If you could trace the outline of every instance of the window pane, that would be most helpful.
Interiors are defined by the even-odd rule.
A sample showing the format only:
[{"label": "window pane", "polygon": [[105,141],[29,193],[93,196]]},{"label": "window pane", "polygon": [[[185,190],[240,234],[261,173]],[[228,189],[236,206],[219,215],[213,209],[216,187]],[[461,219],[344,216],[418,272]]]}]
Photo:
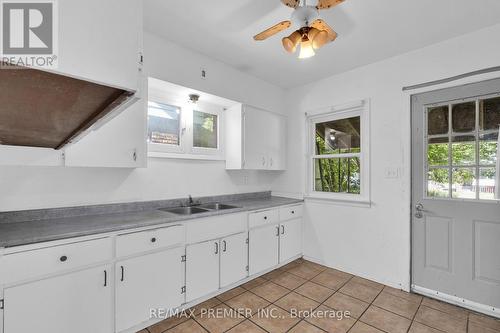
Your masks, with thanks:
[{"label": "window pane", "polygon": [[321,123],[317,123],[315,128],[316,134],[316,155],[330,154],[351,153],[360,153],[360,116]]},{"label": "window pane", "polygon": [[[479,198],[485,200],[491,200],[495,199],[496,187],[499,184],[496,184],[496,168],[480,168],[479,191]],[[500,199],[498,196],[496,199]]]},{"label": "window pane", "polygon": [[450,164],[448,160],[449,154],[449,141],[448,136],[444,138],[435,138],[429,139],[428,147],[427,151],[428,159],[428,164],[431,166],[442,166]]},{"label": "window pane", "polygon": [[449,170],[441,168],[442,169],[433,169],[429,170],[428,174],[427,191],[427,197],[449,197]]},{"label": "window pane", "polygon": [[449,106],[439,106],[441,107],[429,108],[428,111],[428,134],[430,135],[447,134],[449,130]]},{"label": "window pane", "polygon": [[475,169],[469,168],[454,168],[452,171],[452,197],[457,198],[476,199],[475,182],[476,184]]},{"label": "window pane", "polygon": [[215,115],[198,111],[193,111],[193,146],[201,148],[211,148],[218,149],[218,119],[217,115]]},{"label": "window pane", "polygon": [[498,139],[499,133],[492,133],[490,134],[486,134],[480,135],[480,142],[479,140],[480,150],[479,154],[480,156],[480,165],[495,165],[497,162],[497,157],[498,159],[497,153]]},{"label": "window pane", "polygon": [[180,123],[180,108],[174,106],[148,101],[148,142],[160,144],[179,145]]},{"label": "window pane", "polygon": [[499,129],[500,125],[500,97],[489,99],[480,101],[480,116],[479,121],[481,130]]},{"label": "window pane", "polygon": [[475,136],[461,136],[459,137],[455,137],[451,140],[453,141],[452,146],[452,161],[453,165],[470,165],[475,164],[476,159],[475,150]]},{"label": "window pane", "polygon": [[360,158],[333,158],[331,159],[315,159],[314,164],[315,171],[314,174],[314,190],[321,192],[348,193],[353,194],[360,194],[361,183],[360,178]]},{"label": "window pane", "polygon": [[452,106],[452,120],[453,132],[458,133],[471,132],[475,130],[475,118],[476,104],[473,100],[473,102],[468,102],[464,103],[456,104]]}]

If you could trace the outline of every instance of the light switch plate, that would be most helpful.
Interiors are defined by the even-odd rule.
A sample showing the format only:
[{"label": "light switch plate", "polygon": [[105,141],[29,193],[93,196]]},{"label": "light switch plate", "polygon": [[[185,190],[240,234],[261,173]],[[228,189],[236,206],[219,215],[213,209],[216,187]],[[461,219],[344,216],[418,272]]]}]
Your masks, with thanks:
[{"label": "light switch plate", "polygon": [[385,175],[384,175],[386,179],[395,179],[399,178],[400,173],[399,172],[399,168],[395,167],[386,167],[385,170]]}]

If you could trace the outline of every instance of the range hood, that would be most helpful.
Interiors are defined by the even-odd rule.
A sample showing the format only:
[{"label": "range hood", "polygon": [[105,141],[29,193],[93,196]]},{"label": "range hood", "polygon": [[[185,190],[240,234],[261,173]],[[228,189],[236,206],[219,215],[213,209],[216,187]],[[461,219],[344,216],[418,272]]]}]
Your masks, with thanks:
[{"label": "range hood", "polygon": [[38,147],[60,149],[73,140],[80,136],[99,121],[101,121],[133,96],[134,92],[107,86],[58,74],[30,68],[20,68],[14,69],[10,66],[5,69],[0,69],[0,144],[6,145]]}]

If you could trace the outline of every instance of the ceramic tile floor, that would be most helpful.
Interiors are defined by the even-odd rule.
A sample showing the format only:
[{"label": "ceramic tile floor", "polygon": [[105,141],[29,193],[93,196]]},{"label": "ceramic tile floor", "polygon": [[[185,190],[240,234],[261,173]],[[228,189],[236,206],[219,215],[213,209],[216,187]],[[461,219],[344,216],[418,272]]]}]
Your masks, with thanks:
[{"label": "ceramic tile floor", "polygon": [[[393,333],[437,333],[442,332],[459,333],[463,332],[476,333],[500,333],[500,320],[495,319],[471,312],[461,308],[417,295],[411,294],[336,270],[325,267],[302,259],[298,260],[194,307],[192,315],[169,318],[138,333],[223,333],[277,333],[281,332],[310,333],[330,332],[335,333],[376,333],[380,332]],[[351,316],[344,316],[347,310]]]}]

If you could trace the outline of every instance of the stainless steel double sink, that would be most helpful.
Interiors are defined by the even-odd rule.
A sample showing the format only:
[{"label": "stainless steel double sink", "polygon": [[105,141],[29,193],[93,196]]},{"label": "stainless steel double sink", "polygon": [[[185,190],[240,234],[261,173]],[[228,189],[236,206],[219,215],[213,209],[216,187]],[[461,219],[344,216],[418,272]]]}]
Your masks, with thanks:
[{"label": "stainless steel double sink", "polygon": [[204,213],[211,211],[225,210],[239,208],[241,207],[236,206],[218,203],[208,203],[210,204],[205,204],[193,206],[166,208],[159,209],[159,210],[179,215],[190,215]]}]

